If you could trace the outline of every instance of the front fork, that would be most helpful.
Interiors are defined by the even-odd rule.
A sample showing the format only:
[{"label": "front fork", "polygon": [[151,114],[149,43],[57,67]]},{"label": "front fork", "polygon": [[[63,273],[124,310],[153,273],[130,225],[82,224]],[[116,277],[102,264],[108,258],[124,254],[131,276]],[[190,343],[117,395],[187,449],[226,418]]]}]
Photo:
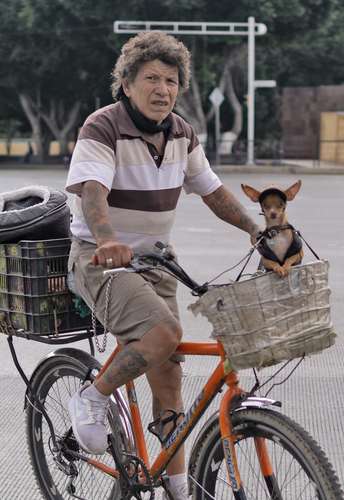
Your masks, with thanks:
[{"label": "front fork", "polygon": [[240,476],[234,444],[235,442],[235,437],[233,434],[231,418],[231,411],[233,399],[241,396],[241,391],[238,386],[238,381],[236,372],[232,371],[226,376],[225,382],[229,387],[221,401],[219,418],[222,443],[223,447],[228,479],[232,489],[235,500],[247,500],[243,487]]},{"label": "front fork", "polygon": [[[241,480],[235,448],[235,443],[237,439],[233,432],[231,417],[233,402],[236,398],[242,399],[243,394],[241,389],[239,389],[237,376],[236,372],[232,371],[226,376],[226,383],[229,387],[221,401],[220,410],[220,428],[228,479],[232,489],[235,500],[248,500]],[[271,500],[282,500],[282,496],[279,489],[270,459],[265,439],[258,437],[254,438],[257,455],[262,475],[264,477]],[[243,404],[247,407],[252,406],[257,408],[259,400],[262,402],[261,406],[273,404],[278,404],[277,402],[263,398],[252,398],[248,397]]]}]

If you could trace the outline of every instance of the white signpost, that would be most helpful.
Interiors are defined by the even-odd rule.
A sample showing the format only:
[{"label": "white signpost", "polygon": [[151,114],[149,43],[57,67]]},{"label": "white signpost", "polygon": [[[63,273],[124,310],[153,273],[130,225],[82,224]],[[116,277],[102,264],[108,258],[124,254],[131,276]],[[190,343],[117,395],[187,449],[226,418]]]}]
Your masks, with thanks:
[{"label": "white signpost", "polygon": [[248,100],[247,144],[247,164],[254,164],[254,133],[255,97],[255,89],[259,87],[271,87],[276,85],[276,81],[270,80],[255,81],[255,37],[266,34],[267,28],[265,24],[260,23],[256,23],[254,17],[249,17],[247,23],[230,23],[208,22],[185,22],[151,21],[114,21],[114,33],[137,33],[143,31],[157,30],[176,35],[185,35],[248,36],[248,90],[247,94]]},{"label": "white signpost", "polygon": [[212,103],[214,107],[215,111],[215,127],[216,159],[216,165],[220,164],[219,152],[220,140],[220,107],[224,99],[224,96],[221,91],[218,87],[215,87],[209,96],[209,99]]}]

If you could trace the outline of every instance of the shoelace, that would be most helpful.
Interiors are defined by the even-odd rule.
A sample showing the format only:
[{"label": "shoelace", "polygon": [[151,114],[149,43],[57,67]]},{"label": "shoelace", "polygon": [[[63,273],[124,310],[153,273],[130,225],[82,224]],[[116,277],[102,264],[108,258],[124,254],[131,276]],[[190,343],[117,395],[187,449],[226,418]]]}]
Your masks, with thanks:
[{"label": "shoelace", "polygon": [[87,398],[82,398],[85,400],[87,407],[87,412],[89,416],[89,417],[93,419],[95,423],[99,423],[105,425],[106,423],[106,416],[109,404],[109,402],[107,401],[103,402],[91,400]]}]

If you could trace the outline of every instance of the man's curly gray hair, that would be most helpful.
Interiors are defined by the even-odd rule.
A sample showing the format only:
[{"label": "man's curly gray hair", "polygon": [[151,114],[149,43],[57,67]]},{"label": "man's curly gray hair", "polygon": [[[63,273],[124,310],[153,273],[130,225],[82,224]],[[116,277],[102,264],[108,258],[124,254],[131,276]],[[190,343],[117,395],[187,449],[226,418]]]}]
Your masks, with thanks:
[{"label": "man's curly gray hair", "polygon": [[122,47],[121,53],[112,72],[113,82],[111,86],[113,98],[117,101],[122,95],[122,83],[123,79],[133,82],[142,64],[157,59],[166,64],[178,67],[180,93],[185,91],[189,88],[190,72],[190,52],[182,42],[171,36],[159,31],[153,31],[149,32],[142,32],[128,40]]}]

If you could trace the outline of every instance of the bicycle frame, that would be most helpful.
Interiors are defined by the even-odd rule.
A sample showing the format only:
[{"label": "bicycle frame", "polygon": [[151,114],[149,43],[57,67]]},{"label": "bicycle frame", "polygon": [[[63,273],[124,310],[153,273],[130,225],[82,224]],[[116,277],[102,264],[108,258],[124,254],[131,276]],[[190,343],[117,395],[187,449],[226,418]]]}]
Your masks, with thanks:
[{"label": "bicycle frame", "polygon": [[[233,403],[245,396],[245,392],[240,388],[237,374],[226,359],[222,343],[204,343],[182,342],[177,349],[177,353],[186,355],[217,356],[221,359],[218,364],[186,413],[183,419],[177,426],[163,445],[161,451],[150,466],[143,428],[134,382],[129,382],[126,387],[132,421],[133,430],[138,456],[144,461],[150,474],[155,480],[159,478],[174,455],[190,434],[216,395],[224,385],[228,386],[220,405],[220,426],[228,477],[234,496],[235,500],[247,500],[242,487],[234,446],[237,436],[233,435],[230,415],[233,408]],[[264,440],[260,438],[256,440],[256,449],[262,472],[266,478],[270,477],[274,483],[274,477]],[[86,458],[87,462],[106,473],[118,479],[120,472],[109,467],[96,460]],[[110,356],[99,373],[98,377],[106,370],[113,360],[119,349],[117,348]],[[270,399],[268,403],[272,403]]]},{"label": "bicycle frame", "polygon": [[[224,385],[228,387],[221,401],[219,416],[220,429],[229,483],[232,489],[235,500],[246,500],[246,495],[242,486],[234,446],[238,436],[232,433],[231,413],[247,407],[261,407],[278,403],[267,398],[259,398],[248,396],[239,386],[237,374],[231,367],[230,362],[226,359],[224,349],[221,343],[210,343],[184,342],[179,345],[177,352],[184,355],[216,356],[220,358],[219,362],[202,389],[186,413],[184,417],[164,443],[160,452],[150,467],[149,460],[134,382],[129,382],[126,386],[133,432],[138,457],[144,462],[151,476],[157,482],[169,462],[197,424],[207,408]],[[277,484],[264,439],[255,437],[255,444],[258,461],[269,490],[277,500],[281,498]],[[85,462],[106,474],[116,479],[120,478],[120,471],[95,459],[90,458],[74,450],[68,450],[69,454],[80,460]],[[12,335],[8,339],[14,363],[29,389],[30,384],[20,366],[16,357],[12,343]],[[98,377],[105,371],[120,349],[118,347],[110,356],[99,372]],[[44,414],[49,426],[49,419],[42,407],[40,411]],[[59,450],[54,439],[54,450]],[[54,436],[53,428],[50,436]]]}]

